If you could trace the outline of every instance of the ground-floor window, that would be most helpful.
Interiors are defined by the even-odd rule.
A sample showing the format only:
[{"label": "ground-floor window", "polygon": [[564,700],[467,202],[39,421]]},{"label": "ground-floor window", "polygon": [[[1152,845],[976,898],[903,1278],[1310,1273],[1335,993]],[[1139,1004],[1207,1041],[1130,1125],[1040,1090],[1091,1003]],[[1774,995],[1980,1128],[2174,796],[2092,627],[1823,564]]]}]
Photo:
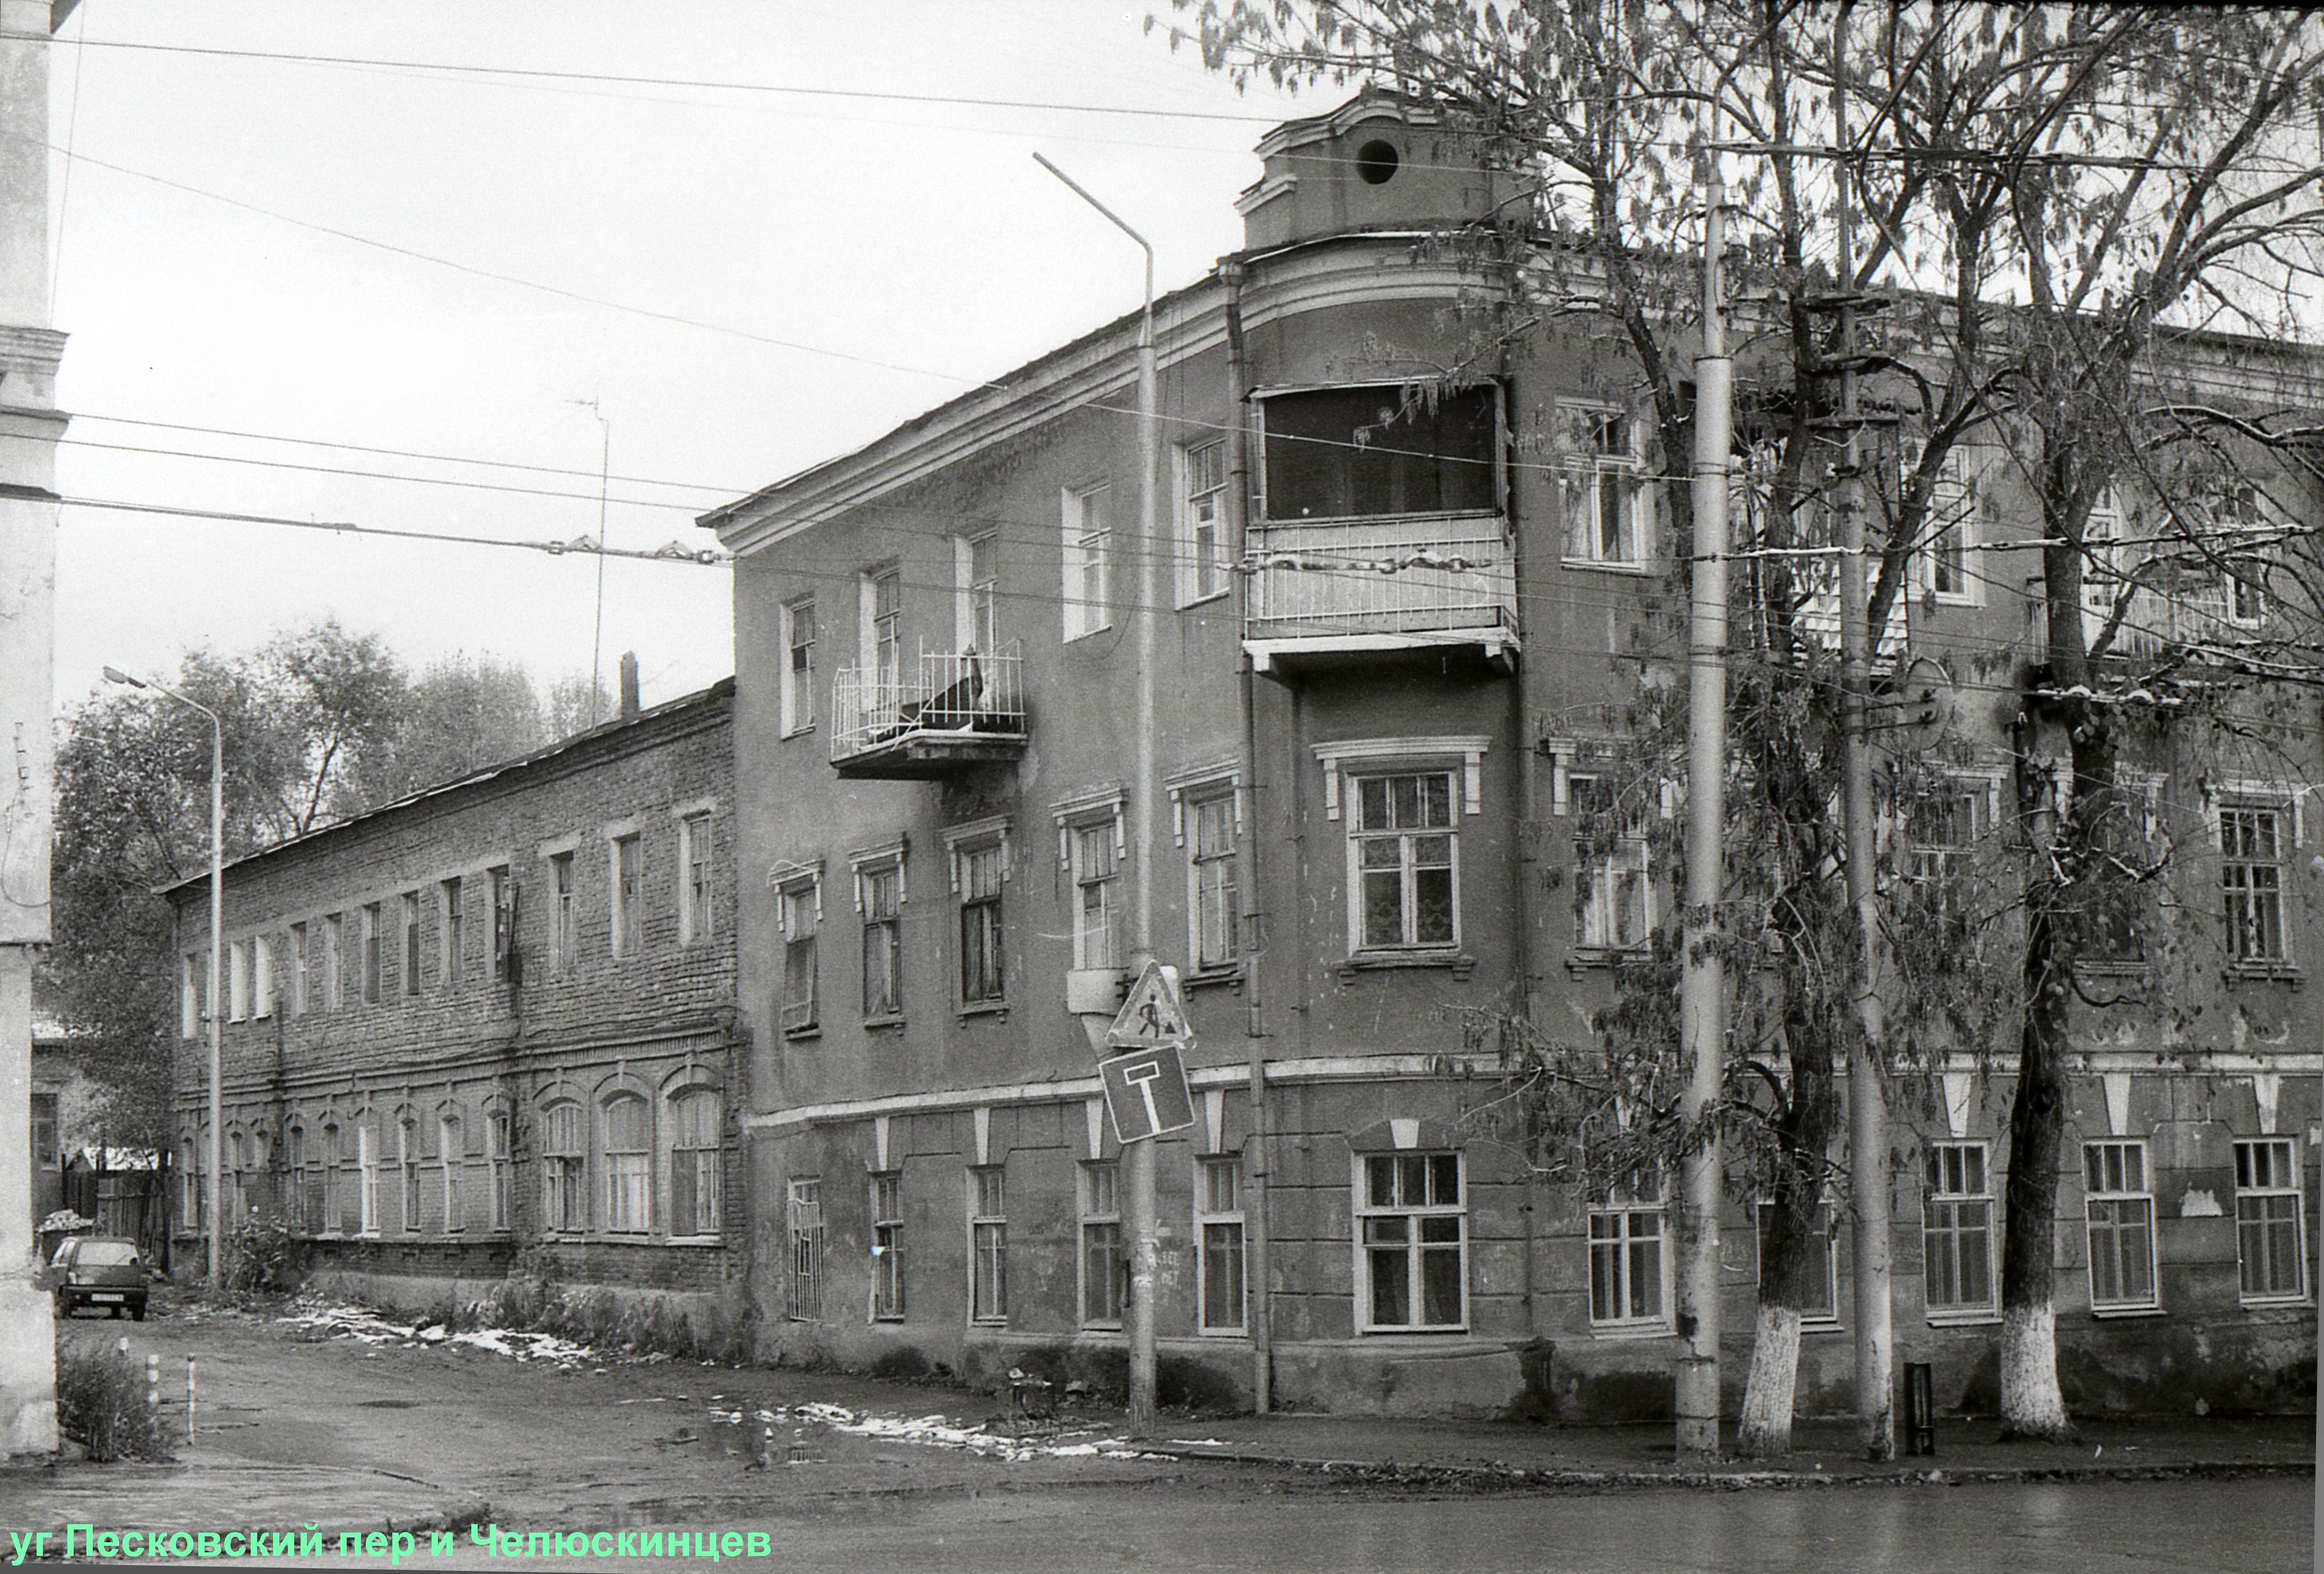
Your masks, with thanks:
[{"label": "ground-floor window", "polygon": [[1358,1303],[1363,1330],[1456,1329],[1465,1325],[1466,1247],[1462,1155],[1455,1153],[1360,1155],[1357,1210],[1362,1279]]},{"label": "ground-floor window", "polygon": [[2267,1138],[2234,1143],[2236,1185],[2236,1208],[2241,1297],[2248,1302],[2300,1298],[2304,1294],[2304,1256],[2300,1182],[2293,1143],[2289,1138]]},{"label": "ground-floor window", "polygon": [[1197,1161],[1194,1219],[1199,1253],[1198,1266],[1201,1326],[1204,1332],[1240,1332],[1246,1328],[1245,1253],[1245,1220],[1242,1194],[1242,1160],[1237,1155],[1202,1158]]},{"label": "ground-floor window", "polygon": [[1988,1314],[1997,1309],[1993,1261],[1995,1202],[1987,1160],[1987,1147],[1983,1142],[1938,1142],[1928,1146],[1923,1209],[1923,1280],[1925,1305],[1932,1315]]},{"label": "ground-floor window", "polygon": [[361,1234],[374,1235],[380,1231],[380,1163],[374,1127],[366,1119],[356,1127],[359,1187],[359,1222]]},{"label": "ground-floor window", "polygon": [[1007,1236],[1004,1172],[1000,1166],[973,1168],[969,1173],[970,1203],[971,1313],[973,1321],[1000,1322],[1007,1320]]},{"label": "ground-floor window", "polygon": [[607,1100],[602,1109],[604,1184],[603,1227],[608,1232],[643,1233],[650,1228],[651,1122],[650,1108],[644,1099],[631,1093]]},{"label": "ground-floor window", "polygon": [[2094,1310],[2146,1309],[2157,1305],[2153,1199],[2147,1188],[2145,1145],[2139,1140],[2085,1144],[2086,1217],[2089,1255],[2090,1302]]},{"label": "ground-floor window", "polygon": [[1635,1181],[1615,1188],[1589,1212],[1591,1313],[1594,1328],[1660,1327],[1666,1321],[1668,1255],[1665,1251],[1666,1210],[1659,1178]]},{"label": "ground-floor window", "polygon": [[1119,1165],[1113,1161],[1084,1163],[1080,1171],[1081,1321],[1084,1326],[1117,1327],[1121,1325],[1126,1300],[1126,1262],[1123,1252],[1119,1192]]},{"label": "ground-floor window", "polygon": [[786,1202],[787,1226],[789,1245],[790,1279],[788,1314],[792,1320],[808,1321],[821,1321],[825,1229],[820,1198],[820,1182],[818,1177],[792,1177],[788,1183]]},{"label": "ground-floor window", "polygon": [[670,1100],[669,1184],[667,1230],[671,1237],[709,1237],[720,1233],[720,1209],[722,1174],[720,1141],[722,1105],[717,1091],[696,1087],[681,1092]]},{"label": "ground-floor window", "polygon": [[872,1316],[878,1320],[900,1320],[905,1315],[904,1229],[901,1198],[901,1174],[890,1172],[872,1176],[872,1252],[873,1256]]},{"label": "ground-floor window", "polygon": [[543,1226],[550,1231],[578,1231],[586,1229],[586,1153],[582,1108],[576,1102],[564,1102],[551,1105],[542,1112]]},{"label": "ground-floor window", "polygon": [[[1803,1323],[1835,1322],[1839,1314],[1837,1261],[1831,1210],[1827,1205],[1818,1205],[1812,1221],[1807,1247],[1811,1258],[1807,1273],[1809,1295],[1799,1309]],[[1757,1210],[1761,1285],[1764,1293],[1770,1229],[1774,1213],[1774,1203],[1761,1203]]]}]

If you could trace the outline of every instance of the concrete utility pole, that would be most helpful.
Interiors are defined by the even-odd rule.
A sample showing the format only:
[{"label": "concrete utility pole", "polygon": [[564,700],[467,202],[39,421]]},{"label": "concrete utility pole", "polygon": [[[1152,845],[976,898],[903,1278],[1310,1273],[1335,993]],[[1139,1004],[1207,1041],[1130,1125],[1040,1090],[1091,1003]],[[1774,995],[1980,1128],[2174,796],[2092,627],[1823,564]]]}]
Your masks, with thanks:
[{"label": "concrete utility pole", "polygon": [[[1154,673],[1157,566],[1166,548],[1158,531],[1158,362],[1154,332],[1154,251],[1146,238],[1038,152],[1035,160],[1136,243],[1145,254],[1144,300],[1138,346],[1140,525],[1131,555],[1137,568],[1129,615],[1133,631],[1135,759],[1127,795],[1131,870],[1130,970],[1137,977],[1156,959],[1153,942],[1155,729]],[[1130,1279],[1128,1308],[1130,1431],[1134,1438],[1150,1436],[1154,1426],[1156,1375],[1155,1306],[1157,1256],[1155,1137],[1125,1144],[1121,1158],[1124,1225],[1130,1240]]]},{"label": "concrete utility pole", "polygon": [[[1878,992],[1878,915],[1876,909],[1868,731],[1870,632],[1868,629],[1861,478],[1862,431],[1858,413],[1850,171],[1845,157],[1835,163],[1839,359],[1841,369],[1841,417],[1846,435],[1840,501],[1841,678],[1843,695],[1843,819],[1847,897],[1858,927],[1851,993],[1860,1030],[1850,1039],[1848,1060],[1854,1362],[1859,1441],[1868,1459],[1885,1462],[1895,1456],[1887,1120],[1880,1061],[1885,1037],[1885,1007]],[[1845,93],[1834,91],[1835,143],[1846,148]],[[1836,56],[1848,12],[1833,35]]]},{"label": "concrete utility pole", "polygon": [[1725,1033],[1724,960],[1719,953],[1718,903],[1721,895],[1727,697],[1729,477],[1732,415],[1732,365],[1725,344],[1721,271],[1725,191],[1716,147],[1709,149],[1702,346],[1695,364],[1694,448],[1691,483],[1693,529],[1689,645],[1689,748],[1681,997],[1682,1052],[1686,1078],[1680,1104],[1689,1146],[1682,1159],[1676,1329],[1688,1352],[1680,1358],[1675,1386],[1676,1450],[1681,1458],[1715,1458],[1720,1450],[1720,1212],[1722,1201],[1722,1149],[1705,1122],[1720,1096]]},{"label": "concrete utility pole", "polygon": [[31,1139],[32,969],[35,950],[48,943],[52,764],[51,710],[53,630],[54,540],[59,498],[53,487],[55,447],[67,422],[54,406],[54,383],[65,337],[50,327],[48,38],[73,7],[70,0],[0,0],[0,741],[7,759],[0,772],[0,864],[7,873],[0,887],[0,1456],[47,1454],[57,1449],[52,1308],[35,1279]]}]

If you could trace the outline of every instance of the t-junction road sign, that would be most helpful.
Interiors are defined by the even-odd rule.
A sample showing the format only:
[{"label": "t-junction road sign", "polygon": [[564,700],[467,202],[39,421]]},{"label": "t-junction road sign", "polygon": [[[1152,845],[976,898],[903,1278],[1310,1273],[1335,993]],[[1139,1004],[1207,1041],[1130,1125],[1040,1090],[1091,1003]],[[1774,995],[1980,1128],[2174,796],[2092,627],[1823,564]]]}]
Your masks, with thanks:
[{"label": "t-junction road sign", "polygon": [[1192,1127],[1195,1118],[1181,1056],[1175,1044],[1111,1056],[1099,1063],[1104,1095],[1118,1140],[1126,1145]]}]

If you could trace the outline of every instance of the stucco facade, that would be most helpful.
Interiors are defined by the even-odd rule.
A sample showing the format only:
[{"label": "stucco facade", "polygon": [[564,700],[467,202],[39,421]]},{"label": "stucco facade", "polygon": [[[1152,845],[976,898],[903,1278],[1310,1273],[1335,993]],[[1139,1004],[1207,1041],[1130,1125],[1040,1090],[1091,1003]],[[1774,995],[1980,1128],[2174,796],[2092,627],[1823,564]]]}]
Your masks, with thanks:
[{"label": "stucco facade", "polygon": [[[1667,870],[1576,849],[1629,704],[1675,673],[1669,536],[1625,368],[1586,332],[1536,335],[1467,388],[1408,409],[1404,391],[1459,360],[1492,276],[1427,237],[1495,196],[1425,121],[1365,100],[1263,141],[1267,174],[1243,198],[1250,248],[1156,308],[1164,453],[1151,832],[1156,950],[1185,980],[1197,1124],[1158,1150],[1162,1392],[1248,1403],[1264,1345],[1274,1404],[1418,1413],[1528,1412],[1588,1421],[1670,1411],[1672,1210],[1544,1185],[1479,1120],[1494,1072],[1464,1028],[1476,1013],[1522,1004],[1552,1034],[1582,1034],[1612,999],[1612,962],[1672,911]],[[1104,1118],[1083,1013],[1118,1000],[1133,759],[1138,465],[1132,320],[1113,324],[877,440],[706,517],[735,556],[738,1003],[752,1029],[748,1146],[759,1353],[987,1375],[1016,1365],[1119,1376],[1120,1147]],[[2281,884],[2282,965],[2211,969],[2215,1007],[2193,1036],[2097,1015],[2075,1088],[2059,1213],[2061,1337],[2070,1404],[2284,1405],[2313,1383],[2317,1037],[2297,959],[2320,953],[2305,881]],[[1900,1359],[1934,1363],[1940,1403],[1977,1407],[1992,1385],[2005,1067],[1966,1052],[1931,1061],[1899,1100],[1895,1302]],[[2022,604],[1932,587],[1908,612],[1929,648],[2030,658]],[[1801,1409],[1848,1407],[1846,1230],[1833,1246],[1834,1309],[1803,1337]],[[1738,1203],[1721,1245],[1731,1390],[1744,1372],[1758,1264],[1750,1212]],[[2276,873],[2303,868],[2316,828],[2292,812],[2315,760],[2311,716],[2255,802],[2281,819]],[[2191,759],[2160,814],[2216,853],[2218,764]],[[2007,753],[2006,705],[1956,713],[1965,770]],[[1247,483],[1249,527],[1231,562],[1230,489]],[[2086,1199],[2086,1163],[2116,1189]]]}]

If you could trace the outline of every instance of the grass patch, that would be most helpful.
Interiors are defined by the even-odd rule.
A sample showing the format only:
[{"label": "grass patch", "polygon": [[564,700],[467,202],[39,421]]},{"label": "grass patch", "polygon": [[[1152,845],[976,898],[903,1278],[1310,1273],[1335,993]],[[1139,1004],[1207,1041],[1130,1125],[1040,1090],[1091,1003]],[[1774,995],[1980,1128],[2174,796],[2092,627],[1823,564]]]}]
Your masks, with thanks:
[{"label": "grass patch", "polygon": [[118,1349],[102,1345],[60,1342],[56,1358],[59,1425],[64,1435],[83,1444],[92,1462],[107,1463],[124,1459],[167,1461],[174,1458],[156,1409],[146,1403],[143,1367]]}]

